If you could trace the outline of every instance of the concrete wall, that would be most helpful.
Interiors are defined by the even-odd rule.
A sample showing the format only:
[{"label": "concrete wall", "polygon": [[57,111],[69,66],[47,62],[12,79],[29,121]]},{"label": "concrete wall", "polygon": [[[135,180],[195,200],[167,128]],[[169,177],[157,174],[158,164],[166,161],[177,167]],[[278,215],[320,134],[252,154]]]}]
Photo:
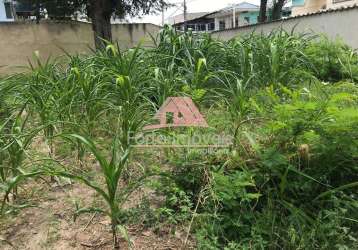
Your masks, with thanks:
[{"label": "concrete wall", "polygon": [[232,38],[254,32],[259,33],[269,33],[273,30],[281,27],[290,32],[296,25],[295,32],[309,32],[326,34],[331,39],[341,38],[345,43],[358,50],[358,33],[355,29],[355,26],[358,22],[358,7],[353,7],[348,9],[342,10],[330,11],[323,13],[299,17],[263,24],[254,25],[222,31],[217,31],[212,33],[212,37],[224,40],[228,40]]},{"label": "concrete wall", "polygon": [[[0,75],[19,71],[24,69],[17,66],[28,66],[28,59],[33,58],[34,51],[38,51],[42,59],[46,59],[50,56],[58,56],[64,54],[63,50],[70,53],[86,53],[90,52],[90,48],[94,48],[94,36],[92,30],[91,24],[78,22],[41,22],[40,24],[25,22],[0,23],[0,32],[1,36],[0,43]],[[143,42],[143,46],[147,46],[152,45],[149,34],[155,35],[161,27],[150,24],[116,24],[112,25],[113,39],[117,41],[123,49],[136,46],[139,42]]]}]

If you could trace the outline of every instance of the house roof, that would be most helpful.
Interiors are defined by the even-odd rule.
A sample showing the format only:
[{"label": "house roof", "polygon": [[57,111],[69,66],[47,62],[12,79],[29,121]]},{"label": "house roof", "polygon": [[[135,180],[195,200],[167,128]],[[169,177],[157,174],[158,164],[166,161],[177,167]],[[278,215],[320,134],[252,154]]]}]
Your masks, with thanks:
[{"label": "house roof", "polygon": [[240,3],[231,5],[227,7],[220,10],[218,11],[220,12],[234,9],[235,8],[237,10],[244,9],[242,10],[253,9],[258,9],[261,7],[257,5],[256,5],[246,2],[242,2]]},{"label": "house roof", "polygon": [[246,2],[242,2],[240,3],[231,5],[227,7],[217,11],[208,14],[208,17],[212,17],[212,18],[216,17],[225,16],[229,13],[231,14],[234,9],[235,9],[236,12],[253,11],[259,11],[260,7],[261,6],[256,5]]},{"label": "house roof", "polygon": [[[208,12],[196,12],[194,13],[187,13],[187,21],[189,21],[197,19],[202,17],[210,13]],[[184,15],[182,14],[180,14],[170,18],[169,21],[170,24],[176,24],[183,23],[184,21]]]},{"label": "house roof", "polygon": [[[189,18],[189,15],[187,21],[192,21],[203,18],[214,18],[216,15],[225,14],[228,12],[233,10],[234,7],[236,11],[248,11],[259,10],[260,6],[256,5],[246,2],[242,2],[237,4],[231,5],[220,10],[212,12],[208,12],[192,13],[190,14],[198,14],[197,16],[193,18]],[[179,22],[174,23],[174,24],[179,25],[184,23],[184,17],[183,20]],[[181,15],[177,15],[183,17],[182,13]]]}]

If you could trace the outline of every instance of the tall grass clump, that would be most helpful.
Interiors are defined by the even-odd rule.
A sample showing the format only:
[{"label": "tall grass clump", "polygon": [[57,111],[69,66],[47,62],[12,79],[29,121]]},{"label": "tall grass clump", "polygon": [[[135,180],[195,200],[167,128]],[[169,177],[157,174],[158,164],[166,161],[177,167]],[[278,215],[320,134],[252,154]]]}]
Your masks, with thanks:
[{"label": "tall grass clump", "polygon": [[275,30],[268,35],[260,34],[258,35],[253,33],[244,37],[231,40],[227,45],[226,54],[227,52],[227,66],[230,70],[239,74],[241,79],[245,82],[249,82],[255,86],[261,87],[273,84],[297,84],[312,77],[309,70],[312,66],[305,53],[305,50],[314,37],[307,34],[298,35],[282,30]]},{"label": "tall grass clump", "polygon": [[26,204],[17,204],[18,192],[19,185],[28,179],[43,174],[43,171],[36,168],[28,168],[26,160],[32,159],[27,152],[34,139],[44,127],[42,126],[34,126],[30,127],[29,122],[29,115],[26,111],[27,103],[19,94],[22,89],[22,85],[18,84],[18,77],[17,75],[0,82],[0,155],[0,189],[3,194],[0,212],[1,217],[4,213],[14,211],[22,207],[26,207]]}]

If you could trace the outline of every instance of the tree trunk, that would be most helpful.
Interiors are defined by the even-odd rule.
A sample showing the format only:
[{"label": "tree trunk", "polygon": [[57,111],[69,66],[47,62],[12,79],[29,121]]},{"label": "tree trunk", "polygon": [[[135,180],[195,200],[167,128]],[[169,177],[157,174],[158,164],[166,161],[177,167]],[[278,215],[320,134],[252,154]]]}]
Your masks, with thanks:
[{"label": "tree trunk", "polygon": [[267,4],[268,0],[261,0],[260,8],[259,21],[261,23],[265,23],[263,22],[267,21]]},{"label": "tree trunk", "polygon": [[92,23],[92,27],[94,34],[95,45],[96,49],[100,49],[106,46],[104,40],[107,41],[112,42],[111,20],[112,12],[113,14],[112,1],[110,0],[90,0],[90,14]]},{"label": "tree trunk", "polygon": [[282,15],[282,10],[285,3],[285,0],[277,0],[273,7],[272,15],[272,19],[274,20],[278,20],[281,19]]}]

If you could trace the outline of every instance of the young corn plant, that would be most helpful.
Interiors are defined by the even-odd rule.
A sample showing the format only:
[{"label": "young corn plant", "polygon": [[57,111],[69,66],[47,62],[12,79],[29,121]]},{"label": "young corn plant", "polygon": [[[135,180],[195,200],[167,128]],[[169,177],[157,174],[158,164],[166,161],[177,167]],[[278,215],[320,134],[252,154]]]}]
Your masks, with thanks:
[{"label": "young corn plant", "polygon": [[[106,83],[103,79],[102,73],[95,70],[92,60],[82,61],[75,57],[70,57],[71,63],[71,67],[66,73],[67,77],[60,86],[59,91],[59,96],[61,96],[58,110],[63,112],[64,116],[63,117],[64,124],[63,133],[85,134],[90,137],[94,137],[96,133],[103,126],[98,126],[100,119],[107,110],[107,95],[105,89]],[[80,140],[76,139],[73,143],[77,152],[77,159],[80,165],[83,166],[83,159],[85,155],[85,149]]]},{"label": "young corn plant", "polygon": [[18,185],[29,178],[35,177],[44,173],[44,171],[39,169],[39,166],[29,171],[25,171],[25,159],[28,157],[26,152],[29,148],[33,140],[46,125],[35,128],[28,128],[27,126],[29,114],[24,114],[25,106],[15,116],[11,117],[3,122],[0,126],[0,182],[0,190],[4,195],[0,211],[0,215],[3,215],[6,206],[17,208],[27,207],[25,206],[18,206],[10,203],[10,195],[12,196],[13,204],[16,201],[18,194]]},{"label": "young corn plant", "polygon": [[37,55],[35,53],[36,65],[29,64],[32,71],[30,75],[24,75],[25,86],[22,93],[22,98],[29,103],[28,108],[28,112],[36,116],[40,120],[40,124],[47,124],[47,126],[43,126],[44,137],[48,147],[48,152],[50,157],[55,156],[53,139],[56,129],[55,123],[57,120],[57,113],[55,109],[56,105],[56,101],[53,95],[55,92],[56,84],[60,83],[60,72],[56,62],[51,62],[49,58],[45,63],[42,63]]},{"label": "young corn plant", "polygon": [[2,118],[0,125],[0,176],[2,184],[4,182],[5,182],[9,175],[10,170],[7,166],[6,168],[7,161],[9,157],[8,153],[6,149],[8,142],[8,133],[7,128],[8,124],[8,120],[3,120]]},{"label": "young corn plant", "polygon": [[[140,130],[143,125],[143,118],[148,111],[146,101],[136,87],[129,76],[117,76],[117,83],[116,94],[120,106],[111,106],[112,112],[118,114],[118,125],[116,130],[113,134],[113,140],[109,152],[103,152],[94,140],[82,136],[77,134],[65,134],[61,136],[67,139],[78,141],[85,146],[88,151],[93,154],[99,165],[104,179],[104,185],[87,178],[86,176],[80,175],[67,170],[48,170],[50,175],[60,176],[79,181],[96,191],[102,198],[106,204],[106,208],[91,207],[78,209],[75,214],[76,216],[83,213],[94,212],[100,212],[110,217],[114,248],[119,248],[118,233],[119,231],[124,238],[128,239],[125,227],[121,224],[121,220],[123,213],[123,205],[127,200],[131,193],[132,193],[145,183],[148,177],[152,176],[154,173],[147,169],[143,169],[142,174],[139,178],[131,179],[127,179],[128,164],[130,163],[130,157],[134,140],[132,140]],[[107,154],[111,156],[107,160]],[[119,184],[123,181],[123,185]]]},{"label": "young corn plant", "polygon": [[120,186],[120,181],[125,179],[126,172],[129,162],[131,150],[130,143],[122,143],[122,138],[115,136],[112,143],[110,151],[111,156],[109,160],[107,160],[105,155],[92,140],[75,134],[65,135],[64,136],[69,139],[79,140],[86,148],[89,152],[93,154],[99,165],[104,179],[104,186],[83,176],[67,171],[61,171],[51,170],[49,174],[68,178],[79,181],[96,191],[102,198],[105,202],[107,208],[90,207],[77,209],[75,213],[75,217],[83,213],[96,212],[102,213],[110,217],[113,240],[113,244],[115,248],[119,248],[118,231],[121,232],[123,237],[129,241],[125,228],[121,223],[121,218],[123,214],[123,205],[127,200],[131,193],[138,189],[152,173],[149,171],[145,170],[140,178],[135,180],[131,180],[124,186]]},{"label": "young corn plant", "polygon": [[5,180],[0,182],[0,192],[4,194],[1,202],[0,213],[0,217],[7,213],[6,208],[8,207],[10,208],[8,212],[24,208],[31,206],[27,204],[18,205],[12,204],[9,203],[9,197],[11,193],[13,193],[21,183],[31,178],[35,178],[46,173],[44,172],[45,171],[37,169],[32,170],[30,171],[26,171],[22,169],[18,169],[17,171],[17,175]]},{"label": "young corn plant", "polygon": [[228,72],[221,72],[220,76],[215,78],[220,82],[221,88],[217,88],[213,90],[214,94],[218,100],[222,100],[228,112],[230,120],[231,128],[230,128],[233,135],[233,145],[236,146],[238,142],[238,137],[241,127],[246,123],[250,122],[255,118],[251,116],[250,97],[251,91],[249,88],[249,81],[245,82],[239,78],[236,74]]}]

